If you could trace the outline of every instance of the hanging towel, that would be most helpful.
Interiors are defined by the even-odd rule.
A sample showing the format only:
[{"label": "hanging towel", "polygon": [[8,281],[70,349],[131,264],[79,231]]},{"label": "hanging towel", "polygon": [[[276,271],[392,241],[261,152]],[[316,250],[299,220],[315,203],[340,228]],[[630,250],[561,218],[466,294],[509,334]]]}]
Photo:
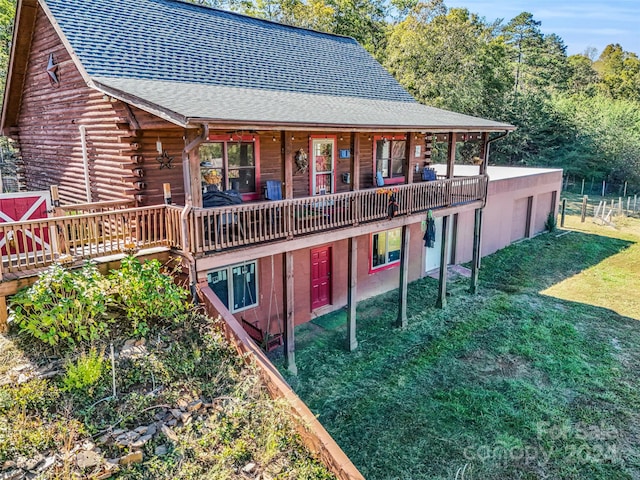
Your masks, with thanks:
[{"label": "hanging towel", "polygon": [[436,230],[435,221],[430,210],[427,216],[427,227],[423,239],[425,243],[425,247],[434,248],[435,244],[436,234]]}]

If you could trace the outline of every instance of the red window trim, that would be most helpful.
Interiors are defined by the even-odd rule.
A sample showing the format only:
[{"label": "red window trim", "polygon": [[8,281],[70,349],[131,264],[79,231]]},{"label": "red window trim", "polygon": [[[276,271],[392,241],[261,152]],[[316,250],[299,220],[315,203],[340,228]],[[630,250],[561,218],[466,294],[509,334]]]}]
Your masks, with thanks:
[{"label": "red window trim", "polygon": [[[376,182],[377,163],[376,154],[376,142],[385,138],[394,141],[402,140],[407,141],[406,135],[390,135],[377,135],[373,137],[372,142],[372,169],[374,181],[374,186]],[[400,177],[392,178],[384,178],[384,184],[387,185],[401,184],[405,183],[405,175]]]},{"label": "red window trim", "polygon": [[310,135],[308,149],[309,153],[308,156],[309,163],[314,162],[309,167],[309,192],[310,196],[315,196],[313,189],[314,181],[315,162],[313,158],[313,140],[316,139],[326,140],[331,139],[333,140],[332,171],[332,193],[336,193],[336,165],[337,143],[337,135]]},{"label": "red window trim", "polygon": [[259,200],[261,196],[260,167],[260,138],[257,134],[255,135],[220,134],[210,134],[208,138],[208,142],[221,142],[225,143],[225,155],[226,153],[226,143],[243,142],[254,142],[255,168],[255,178],[256,192],[241,194],[243,201]]},{"label": "red window trim", "polygon": [[398,229],[393,227],[392,229],[375,232],[370,234],[369,265],[369,274],[375,274],[375,273],[397,267],[400,263],[400,259],[397,260],[378,267],[373,267],[373,236],[381,233],[386,232]]}]

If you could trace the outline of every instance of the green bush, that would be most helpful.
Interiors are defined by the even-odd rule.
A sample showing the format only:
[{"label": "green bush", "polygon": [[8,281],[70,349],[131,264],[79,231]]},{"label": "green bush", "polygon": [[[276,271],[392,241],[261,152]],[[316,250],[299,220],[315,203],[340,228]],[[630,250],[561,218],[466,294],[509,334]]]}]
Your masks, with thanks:
[{"label": "green bush", "polygon": [[65,368],[66,372],[62,379],[63,390],[70,391],[87,391],[90,393],[91,389],[100,379],[105,370],[105,361],[103,352],[98,352],[94,347],[87,353],[83,352],[76,361],[67,363]]},{"label": "green bush", "polygon": [[548,214],[547,219],[545,223],[545,228],[547,231],[552,232],[556,230],[557,226],[557,221],[556,216],[553,211]]},{"label": "green bush", "polygon": [[127,318],[131,323],[131,328],[134,335],[143,336],[147,333],[150,321],[162,319],[173,319],[187,311],[187,298],[188,292],[174,283],[173,278],[162,271],[162,266],[158,260],[151,260],[142,264],[135,258],[128,256],[122,260],[120,269],[111,271],[109,278],[113,291],[115,304],[124,311]]},{"label": "green bush", "polygon": [[106,317],[109,284],[92,263],[87,263],[83,268],[77,271],[68,270],[59,265],[55,264],[42,274],[37,282],[29,288],[18,293],[11,299],[11,320],[24,332],[48,344],[55,346],[64,341],[69,347],[84,342],[92,342],[108,334],[110,320]]}]

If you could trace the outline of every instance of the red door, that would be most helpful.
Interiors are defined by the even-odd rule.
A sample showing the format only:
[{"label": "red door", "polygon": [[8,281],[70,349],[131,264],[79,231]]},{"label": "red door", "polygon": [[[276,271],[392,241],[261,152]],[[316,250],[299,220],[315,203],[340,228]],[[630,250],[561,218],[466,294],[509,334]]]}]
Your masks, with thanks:
[{"label": "red door", "polygon": [[311,309],[314,310],[325,305],[331,304],[331,247],[322,247],[311,250]]}]

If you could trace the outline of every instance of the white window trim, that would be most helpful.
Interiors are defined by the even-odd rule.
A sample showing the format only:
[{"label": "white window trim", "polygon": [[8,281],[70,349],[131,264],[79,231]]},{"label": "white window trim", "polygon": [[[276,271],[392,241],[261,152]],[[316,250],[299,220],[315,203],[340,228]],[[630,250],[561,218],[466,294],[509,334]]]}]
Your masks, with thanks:
[{"label": "white window trim", "polygon": [[[207,273],[217,272],[223,270],[227,270],[227,290],[230,297],[227,300],[229,311],[232,313],[237,313],[254,308],[259,307],[259,284],[258,265],[256,260],[231,265],[224,267],[214,269]],[[237,309],[234,308],[235,300],[235,293],[233,287],[233,268],[248,266],[248,265],[254,264],[256,292],[256,297],[253,304]]]},{"label": "white window trim", "polygon": [[[388,233],[393,231],[400,230],[400,228],[393,229],[382,231],[371,234],[371,238],[370,243],[371,246],[370,251],[370,270],[371,272],[391,267],[400,263],[400,259],[391,261],[389,261],[389,237]],[[374,240],[374,236],[382,234],[385,233],[385,263],[375,266],[373,264],[373,260],[374,252],[373,248]],[[399,249],[402,250],[402,243]]]}]

